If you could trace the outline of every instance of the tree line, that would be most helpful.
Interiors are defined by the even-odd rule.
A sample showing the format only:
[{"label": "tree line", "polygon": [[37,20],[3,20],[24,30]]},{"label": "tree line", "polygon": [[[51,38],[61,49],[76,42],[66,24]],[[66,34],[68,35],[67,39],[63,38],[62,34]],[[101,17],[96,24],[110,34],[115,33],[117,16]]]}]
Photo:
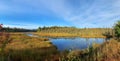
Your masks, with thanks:
[{"label": "tree line", "polygon": [[36,29],[30,29],[18,28],[13,28],[7,27],[3,27],[0,31],[13,32],[36,32]]},{"label": "tree line", "polygon": [[69,27],[65,27],[57,26],[53,26],[51,27],[39,27],[37,30],[37,32],[41,32],[52,33],[104,33],[109,31],[110,32],[113,30],[110,28],[83,28]]}]

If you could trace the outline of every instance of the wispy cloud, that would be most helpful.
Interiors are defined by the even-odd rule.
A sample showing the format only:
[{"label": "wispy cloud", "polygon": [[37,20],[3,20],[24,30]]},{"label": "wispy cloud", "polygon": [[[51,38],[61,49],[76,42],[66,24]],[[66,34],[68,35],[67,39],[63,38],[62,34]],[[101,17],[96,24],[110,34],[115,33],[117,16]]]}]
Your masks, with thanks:
[{"label": "wispy cloud", "polygon": [[[53,18],[57,17],[61,19],[58,20],[64,21],[63,20],[68,22],[76,26],[81,27],[112,27],[113,23],[120,19],[120,0],[33,0],[35,1],[31,0],[10,0],[8,3],[8,0],[1,0],[0,3],[0,13],[3,14],[10,14],[8,15],[15,14],[19,14],[26,15],[24,14],[33,15],[40,16],[38,15],[48,16],[47,18],[51,16],[53,16]],[[50,22],[53,19],[49,19],[44,21],[48,21],[51,23],[53,22]],[[41,18],[38,18],[38,20],[41,21]],[[34,21],[36,21],[35,19]],[[57,19],[56,21],[58,21]]]},{"label": "wispy cloud", "polygon": [[38,25],[34,24],[25,24],[27,25],[21,24],[5,24],[4,27],[9,27],[16,28],[14,27],[20,28],[33,29],[37,29],[38,27]]},{"label": "wispy cloud", "polygon": [[[66,0],[68,1],[64,0],[52,0],[49,2],[48,2],[45,0],[41,2],[49,9],[55,13],[59,16],[61,16],[63,18],[67,21],[71,22],[78,26],[87,27],[111,27],[114,23],[116,21],[119,19],[120,19],[120,4],[119,6],[120,0],[90,0],[93,2],[91,3],[90,3],[86,0],[83,1],[83,0],[78,1],[78,3],[82,3],[82,5],[80,4],[78,4],[77,9],[75,6],[75,9],[73,4],[73,7],[67,5],[70,5],[66,3],[71,1]],[[76,4],[74,2],[74,1],[72,3]],[[86,8],[83,8],[84,7]],[[107,22],[109,23],[106,23]]]},{"label": "wispy cloud", "polygon": [[69,20],[77,25],[81,26],[81,25],[85,27],[111,27],[114,23],[116,20],[120,19],[120,13],[119,15],[120,11],[119,7],[120,7],[118,2],[120,2],[120,0],[114,1],[116,0],[105,0],[107,1],[103,0],[105,1],[101,0],[96,0],[92,2],[95,2],[91,5],[90,5],[88,9],[84,9],[86,10],[82,12],[84,13],[80,13],[79,15],[72,16],[71,14],[71,17],[68,17],[67,20]]}]

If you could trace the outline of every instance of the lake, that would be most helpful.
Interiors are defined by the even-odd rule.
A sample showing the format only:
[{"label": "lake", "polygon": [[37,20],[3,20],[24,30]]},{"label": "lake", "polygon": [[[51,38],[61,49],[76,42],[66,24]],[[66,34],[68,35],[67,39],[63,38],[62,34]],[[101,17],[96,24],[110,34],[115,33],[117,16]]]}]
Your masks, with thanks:
[{"label": "lake", "polygon": [[[93,43],[96,43],[101,44],[105,42],[105,38],[82,38],[78,37],[74,38],[54,38],[46,37],[44,38],[49,38],[53,45],[55,45],[59,51],[70,50],[76,50],[81,49],[79,50],[84,49],[85,49],[91,46],[92,46]],[[28,33],[25,34],[31,37],[39,37],[39,36]]]},{"label": "lake", "polygon": [[56,46],[59,51],[70,50],[74,50],[78,49],[82,50],[80,49],[85,49],[89,47],[90,45],[91,47],[93,43],[97,43],[100,44],[104,42],[106,40],[103,38],[57,38],[53,39],[55,38],[50,38],[50,41]]}]

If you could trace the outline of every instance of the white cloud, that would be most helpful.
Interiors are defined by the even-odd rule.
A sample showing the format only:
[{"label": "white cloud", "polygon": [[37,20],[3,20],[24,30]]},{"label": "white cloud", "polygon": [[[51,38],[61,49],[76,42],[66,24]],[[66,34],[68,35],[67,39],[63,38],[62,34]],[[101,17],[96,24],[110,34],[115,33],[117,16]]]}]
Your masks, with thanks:
[{"label": "white cloud", "polygon": [[[85,9],[88,11],[82,13],[79,15],[72,16],[71,14],[71,17],[68,17],[67,20],[69,20],[77,25],[81,26],[79,25],[83,24],[84,27],[84,25],[87,26],[88,24],[88,27],[91,27],[92,24],[93,27],[98,26],[99,23],[101,24],[101,27],[106,26],[108,26],[109,25],[109,27],[112,26],[112,25],[116,20],[120,19],[120,13],[119,15],[120,11],[120,8],[117,7],[120,7],[119,3],[117,2],[120,2],[120,0],[114,1],[116,0],[112,1],[114,0],[105,0],[107,1],[100,0],[102,1],[98,0],[100,1],[97,0],[93,2],[95,3],[91,6],[90,7],[89,9]],[[112,23],[110,26],[109,24],[110,21]],[[94,22],[98,23],[98,24],[94,24]]]},{"label": "white cloud", "polygon": [[23,25],[21,24],[5,24],[4,27],[8,27],[15,28],[15,27],[19,28],[32,29],[37,29],[38,27],[38,25],[32,24]]},{"label": "white cloud", "polygon": [[[76,10],[76,6],[74,9],[74,4],[73,5],[73,7],[69,6],[70,5],[66,2],[70,2],[69,0],[11,0],[9,4],[8,3],[4,3],[0,4],[0,12],[4,12],[3,13],[12,11],[13,12],[24,13],[29,12],[27,13],[35,12],[33,13],[48,14],[49,12],[49,15],[55,14],[57,16],[64,19],[65,20],[74,24],[78,26],[83,26],[94,27],[98,26],[98,25],[102,27],[105,26],[107,26],[110,25],[105,23],[110,23],[111,26],[116,20],[120,19],[120,0],[90,0],[93,2],[90,4],[89,5],[87,1],[88,0],[84,0],[83,5],[80,6],[78,5]],[[81,1],[83,0],[79,1],[77,2],[83,2]],[[86,3],[84,2],[86,1]],[[72,3],[74,2],[71,2]],[[96,23],[98,24],[95,24]]]}]

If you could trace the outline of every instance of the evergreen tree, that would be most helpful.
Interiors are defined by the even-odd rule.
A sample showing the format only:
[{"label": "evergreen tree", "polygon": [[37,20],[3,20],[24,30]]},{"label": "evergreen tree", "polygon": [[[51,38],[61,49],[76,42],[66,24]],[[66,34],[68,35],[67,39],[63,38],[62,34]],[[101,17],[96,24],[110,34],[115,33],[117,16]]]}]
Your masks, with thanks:
[{"label": "evergreen tree", "polygon": [[120,21],[118,21],[114,27],[115,37],[118,37],[116,38],[120,39]]}]

